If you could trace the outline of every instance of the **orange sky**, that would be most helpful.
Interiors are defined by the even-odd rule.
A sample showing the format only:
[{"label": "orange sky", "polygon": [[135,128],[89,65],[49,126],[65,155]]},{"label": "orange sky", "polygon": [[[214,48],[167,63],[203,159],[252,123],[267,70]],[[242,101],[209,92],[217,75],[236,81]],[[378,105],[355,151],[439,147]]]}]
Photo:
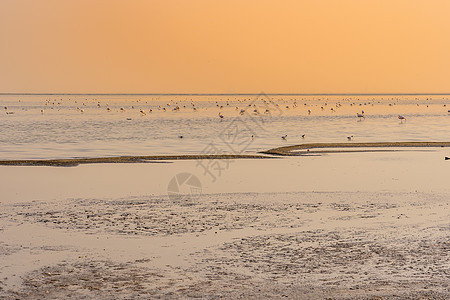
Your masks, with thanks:
[{"label": "orange sky", "polygon": [[184,93],[256,93],[263,92],[300,93],[381,93],[385,92],[430,93],[450,93],[450,0],[312,0],[308,1],[182,0],[175,1],[167,0],[0,0],[0,92],[143,93],[147,92]]}]

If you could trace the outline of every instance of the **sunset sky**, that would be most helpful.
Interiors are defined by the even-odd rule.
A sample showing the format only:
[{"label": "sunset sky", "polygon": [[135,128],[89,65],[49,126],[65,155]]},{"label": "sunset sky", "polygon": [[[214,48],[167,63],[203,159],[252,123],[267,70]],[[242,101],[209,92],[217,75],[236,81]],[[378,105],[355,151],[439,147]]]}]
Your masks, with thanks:
[{"label": "sunset sky", "polygon": [[372,1],[352,0],[267,1],[223,0],[154,0],[0,0],[0,92],[137,93],[277,93],[450,93],[450,0],[377,0]]}]

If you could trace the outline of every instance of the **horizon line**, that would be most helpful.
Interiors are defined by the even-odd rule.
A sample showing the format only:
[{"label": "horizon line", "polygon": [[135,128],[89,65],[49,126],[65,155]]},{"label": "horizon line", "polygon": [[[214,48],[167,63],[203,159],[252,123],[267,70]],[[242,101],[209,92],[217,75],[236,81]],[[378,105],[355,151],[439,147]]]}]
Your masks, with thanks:
[{"label": "horizon line", "polygon": [[450,93],[380,93],[266,93],[262,92],[258,93],[67,93],[59,92],[37,93],[31,92],[27,93],[9,92],[1,92],[0,96],[50,96],[54,95],[79,96],[115,96],[113,95],[122,96],[256,96],[260,95],[281,96],[385,96],[389,95],[396,96],[424,96],[428,95],[432,96],[441,95],[450,95]]}]

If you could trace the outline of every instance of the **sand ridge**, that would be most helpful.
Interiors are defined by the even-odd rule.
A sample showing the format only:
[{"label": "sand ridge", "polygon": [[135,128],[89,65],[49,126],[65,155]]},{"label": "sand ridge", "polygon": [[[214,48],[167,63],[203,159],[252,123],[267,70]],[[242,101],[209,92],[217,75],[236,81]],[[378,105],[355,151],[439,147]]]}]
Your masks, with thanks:
[{"label": "sand ridge", "polygon": [[[293,151],[304,150],[326,148],[343,148],[347,149],[358,148],[387,148],[383,151],[394,151],[388,148],[420,148],[441,147],[450,147],[450,142],[364,142],[358,143],[350,142],[348,143],[311,143],[280,147],[261,152],[261,153],[275,155],[288,156],[292,156],[301,155],[297,153]],[[348,150],[330,150],[319,152],[322,153],[331,153],[348,152]],[[376,150],[353,150],[360,152],[373,152]]]},{"label": "sand ridge", "polygon": [[[391,148],[420,148],[443,147],[450,147],[450,142],[385,142],[363,143],[355,143],[312,143],[289,146],[280,147],[260,152],[260,154],[212,154],[208,155],[204,154],[192,155],[162,155],[140,156],[129,156],[86,158],[48,159],[38,160],[40,159],[30,160],[0,160],[0,165],[9,166],[53,166],[68,167],[77,166],[81,164],[120,163],[160,163],[178,160],[220,160],[243,159],[264,159],[275,158],[274,156],[296,156],[316,154],[351,152],[383,152],[398,151]],[[311,149],[319,149],[321,148],[336,148],[336,150],[308,151]],[[381,148],[376,150],[370,149],[357,149],[360,148]],[[300,150],[307,150],[307,152],[295,152]],[[345,148],[345,150],[340,149]]]},{"label": "sand ridge", "polygon": [[0,165],[11,166],[53,166],[68,167],[77,166],[81,164],[117,163],[162,163],[177,160],[191,160],[214,159],[222,160],[237,159],[264,159],[272,157],[261,155],[247,155],[231,154],[209,155],[199,154],[201,155],[163,155],[141,156],[129,156],[109,157],[87,158],[77,158],[42,160],[37,159],[33,160],[1,160]]}]

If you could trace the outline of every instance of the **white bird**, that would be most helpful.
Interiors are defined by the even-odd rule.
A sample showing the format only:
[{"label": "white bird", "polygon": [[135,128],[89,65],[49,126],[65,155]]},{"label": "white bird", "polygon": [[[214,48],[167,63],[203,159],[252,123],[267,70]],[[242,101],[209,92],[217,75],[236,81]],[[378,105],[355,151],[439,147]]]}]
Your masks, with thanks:
[{"label": "white bird", "polygon": [[400,119],[402,123],[403,120],[405,120],[406,123],[406,118],[404,116],[400,115],[398,115],[398,119]]}]

